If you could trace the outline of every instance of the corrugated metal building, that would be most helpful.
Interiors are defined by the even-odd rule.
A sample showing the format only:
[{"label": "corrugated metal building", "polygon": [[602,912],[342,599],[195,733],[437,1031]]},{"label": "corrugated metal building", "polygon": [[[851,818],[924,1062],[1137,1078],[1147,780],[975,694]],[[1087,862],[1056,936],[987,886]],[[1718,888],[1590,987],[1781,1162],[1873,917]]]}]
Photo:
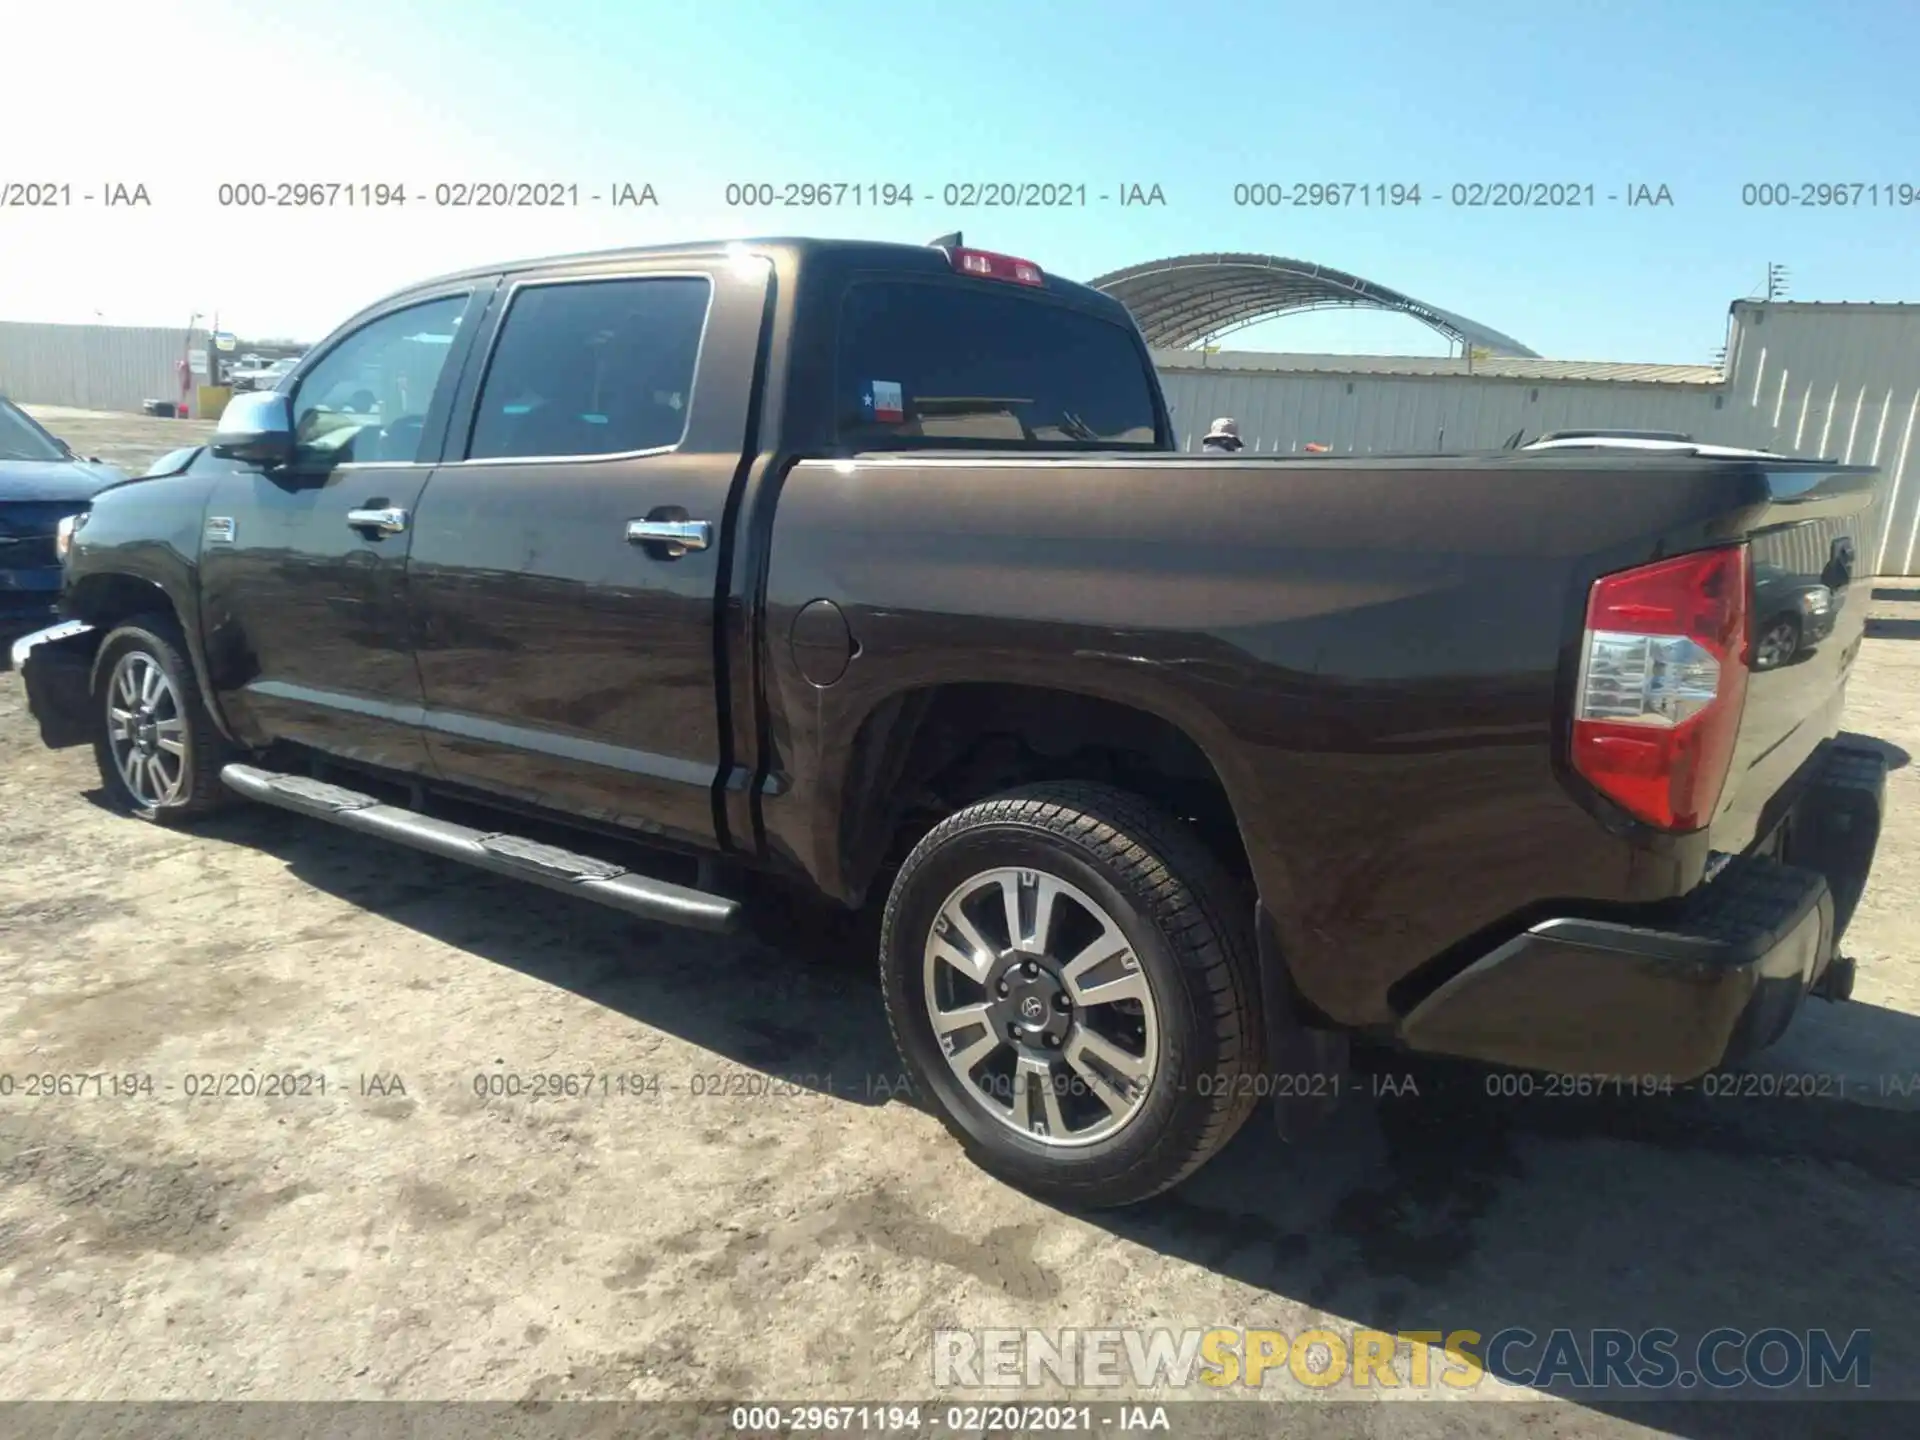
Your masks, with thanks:
[{"label": "corrugated metal building", "polygon": [[179,392],[176,367],[188,350],[188,332],[182,329],[0,322],[0,394],[20,403],[56,405],[105,410],[138,411],[146,399],[174,398]]},{"label": "corrugated metal building", "polygon": [[1234,416],[1251,451],[1288,454],[1316,441],[1341,454],[1499,448],[1516,433],[1597,427],[1679,431],[1704,441],[1881,465],[1887,478],[1873,530],[1877,574],[1920,575],[1920,458],[1911,455],[1920,408],[1920,305],[1741,301],[1732,306],[1726,367],[1593,363],[1506,356],[1459,358],[1281,355],[1158,349],[1154,353],[1184,447],[1194,449],[1214,416]]}]

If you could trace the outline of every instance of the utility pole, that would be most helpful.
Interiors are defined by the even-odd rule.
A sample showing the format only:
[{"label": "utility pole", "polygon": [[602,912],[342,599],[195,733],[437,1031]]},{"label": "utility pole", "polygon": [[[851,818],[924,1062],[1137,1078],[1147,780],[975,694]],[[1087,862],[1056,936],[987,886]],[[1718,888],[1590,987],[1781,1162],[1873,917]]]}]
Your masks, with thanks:
[{"label": "utility pole", "polygon": [[180,393],[176,415],[183,415],[190,413],[188,399],[192,391],[192,373],[190,363],[194,326],[203,315],[195,310],[190,317],[183,340],[183,348],[179,366],[179,385]]},{"label": "utility pole", "polygon": [[1766,298],[1769,303],[1785,299],[1789,281],[1788,271],[1786,265],[1771,261],[1767,268]]}]

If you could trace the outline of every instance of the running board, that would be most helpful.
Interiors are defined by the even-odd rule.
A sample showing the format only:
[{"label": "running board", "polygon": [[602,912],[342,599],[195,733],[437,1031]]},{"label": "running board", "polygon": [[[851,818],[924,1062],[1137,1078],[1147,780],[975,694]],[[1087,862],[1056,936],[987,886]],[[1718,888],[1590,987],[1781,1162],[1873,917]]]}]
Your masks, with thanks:
[{"label": "running board", "polygon": [[506,876],[533,882],[560,893],[579,896],[649,920],[719,933],[731,931],[739,919],[739,901],[644,876],[613,864],[505,833],[490,833],[380,802],[375,797],[306,777],[273,772],[242,764],[228,764],[220,771],[223,783],[248,798]]}]

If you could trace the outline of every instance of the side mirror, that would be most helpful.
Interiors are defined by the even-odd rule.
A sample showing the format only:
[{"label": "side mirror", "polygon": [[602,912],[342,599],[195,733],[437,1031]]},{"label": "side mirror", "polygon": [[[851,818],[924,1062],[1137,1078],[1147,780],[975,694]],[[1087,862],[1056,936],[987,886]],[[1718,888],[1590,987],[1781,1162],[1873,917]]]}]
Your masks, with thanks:
[{"label": "side mirror", "polygon": [[290,398],[274,392],[247,392],[234,395],[225,407],[209,444],[215,456],[260,464],[269,467],[285,465],[296,453]]}]

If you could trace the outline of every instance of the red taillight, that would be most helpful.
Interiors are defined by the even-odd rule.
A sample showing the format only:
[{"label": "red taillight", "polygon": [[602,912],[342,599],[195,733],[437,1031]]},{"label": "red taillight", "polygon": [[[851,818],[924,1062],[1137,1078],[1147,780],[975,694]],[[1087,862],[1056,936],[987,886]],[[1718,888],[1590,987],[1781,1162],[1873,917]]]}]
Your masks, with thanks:
[{"label": "red taillight", "polygon": [[958,272],[982,278],[1002,280],[1025,285],[1040,286],[1044,284],[1044,276],[1040,268],[1031,261],[993,252],[969,248],[953,247],[948,250],[951,265]]},{"label": "red taillight", "polygon": [[1572,759],[1574,770],[1632,815],[1662,829],[1684,832],[1709,823],[1725,782],[1741,720],[1747,678],[1748,560],[1744,545],[1698,552],[1604,577],[1591,587],[1574,713]]}]

